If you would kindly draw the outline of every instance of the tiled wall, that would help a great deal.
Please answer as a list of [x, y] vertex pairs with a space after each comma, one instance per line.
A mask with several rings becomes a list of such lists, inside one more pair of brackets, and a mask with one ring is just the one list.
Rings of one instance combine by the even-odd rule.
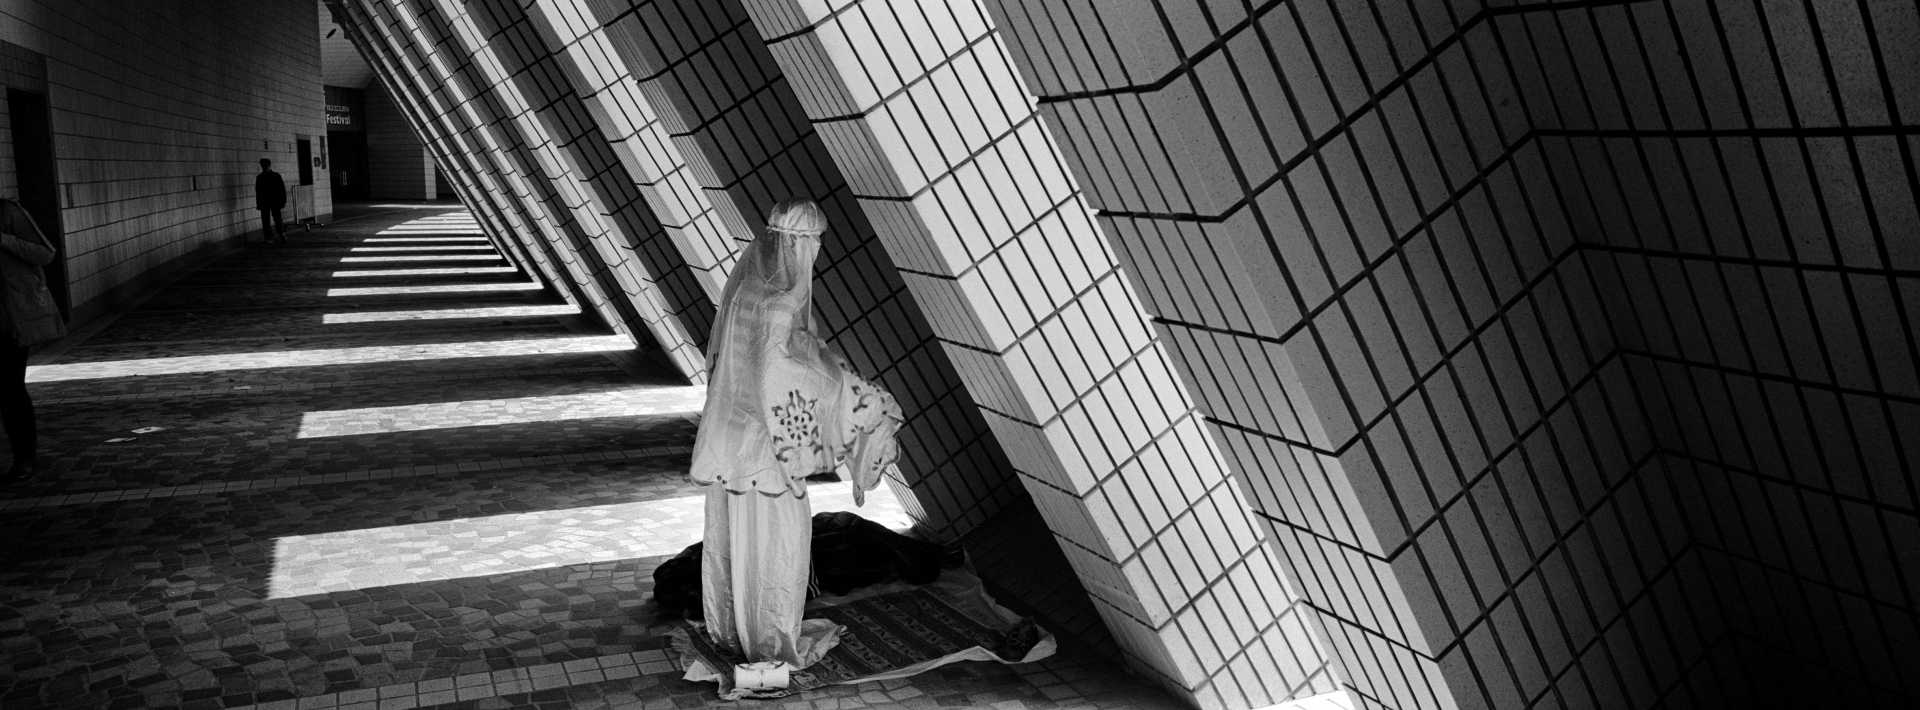
[[[647, 248], [662, 262], [677, 262], [689, 272], [690, 287], [699, 292], [686, 297], [691, 305], [681, 317], [694, 319], [697, 342], [704, 343], [725, 278], [739, 245], [719, 222], [712, 204], [691, 177], [684, 157], [662, 127], [660, 116], [642, 92], [640, 81], [615, 48], [614, 40], [583, 0], [534, 3], [528, 10], [556, 58], [597, 125], [668, 239], [652, 241]], [[623, 3], [601, 4], [607, 8], [621, 8]]]
[[[44, 88], [51, 108], [71, 302], [80, 321], [108, 310], [142, 286], [143, 280], [196, 250], [260, 227], [252, 199], [258, 158], [268, 157], [294, 190], [296, 134], [313, 138], [316, 153], [325, 131], [316, 24], [318, 7], [312, 3], [220, 0], [141, 7], [137, 18], [129, 15], [127, 4], [102, 0], [21, 0], [0, 6], [0, 38], [45, 57]], [[330, 187], [319, 170], [300, 217], [331, 214]], [[0, 160], [6, 174], [0, 190], [12, 191], [11, 163]]]
[[802, 111], [798, 97], [739, 2], [595, 2], [592, 8], [616, 56], [631, 72], [649, 119], [640, 131], [653, 146], [664, 136], [670, 149], [654, 153], [683, 163], [664, 163], [662, 171], [699, 188], [690, 200], [710, 213], [731, 238], [742, 242], [757, 235], [766, 209], [786, 197], [803, 196], [820, 201], [831, 223], [816, 270], [816, 307], [837, 346], [862, 370], [898, 396], [909, 419], [901, 434], [903, 455], [896, 484], [911, 490], [919, 522], [936, 535], [965, 542], [988, 581], [1013, 594], [1009, 602], [1037, 611], [1070, 633], [1099, 644], [1104, 636], [1080, 586], [1065, 577], [1037, 578], [1021, 570], [1066, 564], [1054, 544], [1004, 538], [997, 531], [1024, 528], [1036, 513], [974, 402], [978, 395], [964, 388], [953, 358], [933, 337], [923, 310], [904, 286], [902, 269], [883, 247], [871, 215], [856, 203], [843, 173]]
[[367, 196], [373, 200], [430, 200], [436, 198], [435, 169], [430, 153], [387, 89], [375, 83], [364, 91], [364, 124], [369, 182]]
[[1799, 687], [1844, 690], [1881, 705], [1915, 695], [1896, 663], [1919, 647], [1912, 592], [1920, 555], [1911, 447], [1916, 425], [1914, 135], [1916, 16], [1911, 3], [1422, 0], [1120, 3], [711, 0], [360, 1], [344, 2], [467, 201], [502, 234], [544, 235], [520, 246], [533, 261], [592, 285], [579, 205], [635, 212], [603, 226], [686, 286], [661, 321], [694, 333], [732, 257], [778, 198], [818, 198], [833, 221], [819, 276], [820, 310], [841, 349], [900, 396], [910, 416], [901, 473], [934, 530], [970, 541], [990, 577], [1036, 540], [1042, 520], [1087, 590], [1018, 589], [1015, 602], [1093, 610], [1137, 665], [1201, 705], [1245, 707], [1343, 684], [1365, 705], [1390, 708], [1728, 705]]
[[1558, 688], [1608, 630], [1626, 627], [1635, 601], [1667, 579], [1684, 546], [1646, 548], [1646, 575], [1625, 581], [1611, 597], [1582, 602], [1580, 579], [1624, 552], [1620, 521], [1650, 517], [1639, 476], [1653, 449], [1586, 267], [1523, 116], [1504, 108], [1517, 100], [1486, 15], [1462, 15], [1439, 3], [1338, 3], [1305, 0], [1258, 7], [1178, 4], [1099, 14], [1045, 3], [997, 2], [997, 13], [1050, 117], [1213, 427], [1345, 670], [1345, 680], [1364, 703], [1390, 707], [1519, 707]]
[[802, 105], [919, 303], [1081, 580], [1085, 583], [1106, 626], [1140, 670], [1203, 707], [1255, 707], [1332, 690], [1335, 682], [1275, 561], [1151, 330], [1014, 68], [983, 6], [973, 2], [905, 3], [865, 0], [828, 8], [784, 0], [751, 0], [745, 5], [784, 73], [793, 78]]
[[[906, 453], [900, 480], [918, 493], [921, 516], [937, 534], [966, 538], [986, 524], [1031, 508], [941, 351], [932, 344], [918, 310], [904, 291], [863, 216], [850, 205], [843, 183], [800, 114], [748, 114], [743, 106], [693, 102], [688, 94], [632, 92], [628, 83], [658, 80], [636, 59], [608, 63], [603, 38], [620, 35], [620, 24], [637, 22], [645, 6], [594, 7], [599, 28], [581, 25], [580, 5], [546, 2], [521, 14], [514, 5], [425, 2], [351, 3], [339, 4], [384, 79], [401, 85], [445, 164], [456, 166], [468, 200], [506, 235], [550, 235], [527, 244], [528, 253], [577, 274], [578, 241], [551, 236], [559, 220], [551, 191], [574, 192], [590, 170], [545, 174], [535, 186], [531, 167], [552, 162], [502, 160], [521, 144], [545, 147], [523, 123], [549, 110], [571, 131], [582, 114], [601, 130], [599, 148], [611, 146], [622, 168], [648, 160], [649, 169], [629, 172], [641, 187], [638, 199], [606, 204], [649, 209], [670, 191], [676, 214], [692, 216], [679, 239], [665, 240], [695, 273], [730, 265], [731, 247], [722, 255], [706, 236], [715, 224], [757, 229], [772, 201], [796, 194], [821, 199], [835, 225], [822, 256], [819, 301], [825, 322], [855, 364], [900, 396], [911, 417], [902, 435]], [[761, 127], [784, 121], [791, 143], [736, 146], [656, 133], [648, 124], [689, 126], [646, 117], [702, 115], [734, 114]], [[615, 122], [606, 101], [627, 102], [634, 112]], [[718, 88], [736, 74], [690, 74]], [[588, 139], [560, 142], [578, 153], [597, 150]], [[704, 377], [700, 361], [682, 362], [692, 378]], [[722, 242], [730, 247], [754, 233], [737, 231]], [[568, 94], [586, 99], [581, 112], [565, 102]], [[1068, 608], [1085, 593], [1056, 595]], [[758, 43], [758, 66], [774, 66]], [[664, 156], [662, 137], [674, 150], [690, 157]], [[491, 75], [471, 62], [502, 64]], [[1039, 553], [1052, 548], [1026, 542], [1022, 550]], [[626, 224], [613, 223], [608, 233], [625, 236]], [[459, 36], [463, 20], [472, 24], [471, 37]], [[632, 39], [621, 39], [621, 52], [633, 51]], [[709, 31], [689, 23], [685, 34]], [[512, 97], [516, 93], [542, 97], [534, 101]], [[507, 29], [531, 25], [533, 33]], [[680, 328], [679, 317], [661, 319]], [[561, 156], [580, 165], [578, 154]], [[700, 4], [681, 5], [700, 13]], [[597, 303], [590, 291], [581, 300]]]
[[1580, 240], [1589, 248], [1619, 333], [1621, 353], [1656, 416], [1662, 459], [1711, 577], [1713, 600], [1728, 617], [1729, 638], [1685, 691], [1702, 699], [1729, 682], [1772, 689], [1771, 697], [1891, 708], [1920, 702], [1920, 680], [1910, 670], [1920, 651], [1920, 497], [1920, 384], [1914, 335], [1920, 311], [1920, 231], [1915, 160], [1920, 134], [1920, 8], [1909, 1], [1849, 3], [1643, 2], [1511, 17], [1502, 33], [1517, 57], [1538, 57], [1528, 106], [1558, 180], [1589, 200]]
[[816, 269], [815, 304], [833, 339], [857, 367], [897, 394], [909, 420], [902, 432], [902, 473], [917, 492], [925, 522], [933, 529], [959, 538], [998, 512], [1006, 500], [1004, 493], [980, 495], [1006, 485], [1006, 469], [980, 420], [968, 420], [969, 404], [942, 352], [932, 345], [924, 323], [864, 215], [852, 207], [847, 187], [798, 109], [792, 92], [736, 2], [597, 2], [592, 8], [617, 57], [629, 68], [652, 118], [650, 143], [664, 139], [681, 162], [667, 170], [698, 188], [689, 197], [739, 244], [757, 237], [767, 209], [784, 198], [813, 198], [828, 211], [829, 226]]
[[1898, 111], [1920, 93], [1909, 67], [1918, 33], [1912, 3], [1429, 2], [1209, 4], [1090, 6], [1004, 0], [995, 12], [1088, 192], [1283, 550], [1364, 703], [1395, 707], [1726, 705], [1811, 688], [1814, 697], [1900, 704], [1915, 692], [1894, 665], [1917, 651], [1911, 572], [1920, 553], [1913, 503], [1913, 276], [1914, 132]]

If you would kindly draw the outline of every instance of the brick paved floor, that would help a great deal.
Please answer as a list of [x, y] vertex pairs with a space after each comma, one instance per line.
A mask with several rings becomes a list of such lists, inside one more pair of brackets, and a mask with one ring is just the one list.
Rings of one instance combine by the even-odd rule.
[[[0, 707], [356, 707], [698, 707], [715, 703], [711, 686], [681, 682], [650, 599], [652, 569], [699, 536], [699, 492], [683, 479], [701, 393], [666, 373], [627, 373], [602, 353], [632, 347], [615, 335], [570, 331], [561, 320], [575, 309], [511, 272], [457, 208], [376, 211], [293, 237], [289, 247], [251, 246], [183, 278], [106, 326], [37, 359], [28, 379], [39, 406], [45, 474], [36, 482], [0, 490]], [[744, 703], [765, 708], [956, 707], [1173, 707], [1167, 699], [1100, 660], [1070, 651], [1028, 666], [964, 663], [905, 680], [830, 688], [788, 700]], [[851, 509], [845, 485], [822, 484], [812, 498], [816, 510]], [[859, 512], [882, 522], [905, 524], [899, 501], [883, 494]]]

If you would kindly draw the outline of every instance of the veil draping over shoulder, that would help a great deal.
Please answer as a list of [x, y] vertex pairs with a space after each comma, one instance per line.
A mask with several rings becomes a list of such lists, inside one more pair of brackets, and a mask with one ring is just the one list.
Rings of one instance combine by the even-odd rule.
[[852, 372], [848, 363], [825, 342], [812, 306], [812, 269], [826, 220], [810, 201], [777, 206], [765, 235], [748, 244], [724, 289], [707, 353], [710, 371], [707, 399], [693, 454], [691, 477], [698, 484], [718, 483], [734, 493], [805, 495], [804, 477], [846, 465], [858, 501], [879, 482], [882, 471], [898, 457], [894, 437], [902, 418], [892, 396]]

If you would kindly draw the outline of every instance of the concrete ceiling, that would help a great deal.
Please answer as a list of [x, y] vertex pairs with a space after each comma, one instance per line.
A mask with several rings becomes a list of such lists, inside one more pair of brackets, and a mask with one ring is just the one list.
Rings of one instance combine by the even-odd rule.
[[371, 68], [347, 37], [344, 31], [335, 24], [331, 13], [320, 0], [315, 1], [320, 4], [318, 32], [320, 36], [323, 84], [333, 86], [364, 89], [373, 81], [373, 75]]

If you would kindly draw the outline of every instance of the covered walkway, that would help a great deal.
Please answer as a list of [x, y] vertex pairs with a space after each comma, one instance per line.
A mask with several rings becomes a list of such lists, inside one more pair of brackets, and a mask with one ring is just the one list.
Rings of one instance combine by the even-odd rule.
[[[444, 205], [368, 209], [278, 247], [251, 246], [190, 275], [131, 310], [37, 357], [28, 377], [40, 413], [43, 472], [37, 481], [0, 491], [0, 658], [0, 707], [691, 707], [710, 703], [713, 688], [681, 681], [650, 600], [651, 570], [699, 536], [700, 499], [683, 474], [703, 392], [668, 372], [628, 372], [611, 356], [635, 347], [623, 336], [568, 327], [577, 311], [497, 254], [463, 209]], [[794, 707], [1138, 707], [1162, 704], [1160, 693], [1124, 676], [1113, 663], [1071, 652], [1026, 668], [964, 663], [906, 681], [833, 688], [792, 699]], [[860, 514], [892, 525], [908, 523], [901, 504], [883, 488]], [[814, 510], [853, 509], [844, 484], [820, 484]]]

